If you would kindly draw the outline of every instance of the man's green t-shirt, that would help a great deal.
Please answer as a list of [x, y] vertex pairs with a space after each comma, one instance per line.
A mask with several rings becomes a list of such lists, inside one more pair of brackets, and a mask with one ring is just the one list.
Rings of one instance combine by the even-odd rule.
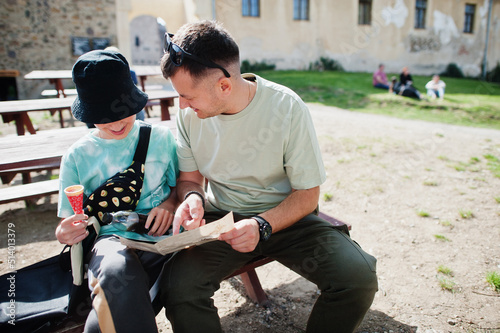
[[257, 82], [256, 94], [248, 106], [239, 113], [232, 115], [220, 115], [205, 119], [199, 119], [190, 107], [180, 111], [177, 118], [178, 132], [178, 145], [177, 150], [180, 170], [186, 172], [198, 171], [209, 180], [208, 198], [209, 203], [207, 211], [220, 209], [245, 214], [259, 213], [271, 209], [283, 201], [292, 191], [312, 188], [320, 185], [326, 180], [326, 176], [316, 135], [309, 111], [304, 102], [292, 90], [252, 74], [244, 74], [243, 77]]

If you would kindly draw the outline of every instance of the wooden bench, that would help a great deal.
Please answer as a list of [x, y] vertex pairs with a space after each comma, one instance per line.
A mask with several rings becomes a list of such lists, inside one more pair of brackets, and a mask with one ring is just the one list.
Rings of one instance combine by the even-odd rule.
[[57, 162], [41, 165], [29, 167], [23, 167], [6, 170], [0, 171], [0, 178], [3, 184], [9, 184], [15, 177], [18, 173], [22, 173], [22, 180], [23, 184], [32, 183], [31, 172], [53, 171], [51, 170], [59, 169], [61, 163]]
[[[46, 89], [41, 92], [41, 96], [46, 97], [59, 97], [60, 95], [60, 94], [57, 90], [53, 89]], [[64, 91], [67, 96], [73, 95], [77, 95], [77, 90], [75, 89], [65, 89]]]
[[[266, 294], [261, 285], [258, 277], [255, 268], [262, 266], [275, 260], [274, 259], [263, 256], [254, 259], [241, 268], [230, 275], [225, 279], [239, 275], [241, 278], [248, 296], [256, 303], [262, 306], [267, 306], [269, 301]], [[351, 226], [333, 217], [321, 212], [319, 212], [318, 216], [323, 219], [329, 222], [336, 227], [340, 228], [344, 232], [348, 234]]]
[[30, 167], [24, 167], [1, 171], [0, 174], [3, 184], [9, 184], [18, 173], [22, 173], [22, 179], [23, 185], [17, 185], [1, 188], [0, 189], [0, 204], [4, 204], [24, 200], [27, 208], [30, 208], [36, 205], [35, 200], [41, 197], [49, 196], [58, 192], [58, 179], [36, 182], [32, 183], [31, 172], [51, 171], [60, 167], [60, 162], [55, 162], [49, 164]]
[[[252, 301], [262, 306], [267, 306], [269, 303], [267, 296], [261, 285], [260, 281], [255, 269], [259, 267], [274, 261], [274, 259], [262, 256], [253, 260], [225, 278], [228, 279], [235, 276], [240, 275], [242, 282], [249, 297]], [[72, 315], [68, 316], [55, 326], [49, 330], [49, 333], [81, 333], [83, 330], [86, 318], [86, 314], [82, 313], [76, 316]], [[351, 226], [335, 218], [321, 212], [317, 215], [340, 229], [344, 232], [349, 233]], [[158, 312], [162, 309], [160, 308], [156, 311]]]
[[25, 200], [28, 207], [32, 206], [31, 200], [38, 199], [38, 198], [58, 193], [59, 187], [59, 179], [50, 180], [42, 181], [20, 185], [12, 186], [1, 188], [0, 195], [0, 204], [4, 204], [21, 200]]

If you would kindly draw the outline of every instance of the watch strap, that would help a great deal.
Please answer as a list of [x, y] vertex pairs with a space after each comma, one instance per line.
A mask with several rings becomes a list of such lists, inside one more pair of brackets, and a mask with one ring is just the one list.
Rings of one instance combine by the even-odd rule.
[[205, 199], [204, 197], [200, 192], [196, 191], [190, 191], [185, 195], [184, 200], [186, 200], [189, 195], [193, 194], [197, 195], [201, 198], [202, 202], [203, 209], [205, 212]]
[[265, 238], [264, 229], [265, 225], [266, 227], [266, 224], [272, 233], [272, 227], [269, 222], [262, 217], [260, 216], [254, 216], [251, 218], [255, 220], [258, 222], [259, 226], [260, 240], [266, 240], [271, 236], [269, 235], [268, 234], [267, 238]]

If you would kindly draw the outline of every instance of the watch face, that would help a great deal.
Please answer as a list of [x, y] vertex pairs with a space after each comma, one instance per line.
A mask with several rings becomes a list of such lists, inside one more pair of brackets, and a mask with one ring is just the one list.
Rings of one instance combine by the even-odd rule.
[[263, 218], [259, 216], [256, 216], [252, 218], [257, 221], [259, 225], [260, 241], [265, 241], [269, 239], [272, 233], [272, 226]]
[[264, 222], [266, 223], [261, 224], [261, 236], [261, 240], [263, 240], [264, 241], [269, 239], [271, 235], [272, 231], [272, 228], [268, 222]]

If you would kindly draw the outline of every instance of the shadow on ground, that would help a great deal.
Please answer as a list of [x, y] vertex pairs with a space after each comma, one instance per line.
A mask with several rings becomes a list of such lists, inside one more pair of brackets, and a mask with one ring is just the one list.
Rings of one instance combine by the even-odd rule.
[[[302, 286], [301, 278], [287, 284], [282, 284], [277, 287], [270, 290], [266, 290], [270, 303], [268, 308], [261, 307], [253, 303], [246, 295], [245, 289], [241, 281], [237, 276], [228, 280], [229, 284], [243, 296], [245, 297], [245, 303], [241, 304], [235, 303], [234, 312], [227, 314], [221, 318], [222, 327], [225, 332], [262, 332], [285, 333], [294, 333], [305, 332], [308, 318], [318, 294], [315, 292], [293, 293], [289, 292], [295, 290], [301, 290]], [[369, 310], [356, 333], [389, 332], [413, 333], [417, 331], [417, 327], [406, 324], [398, 321], [384, 313], [376, 310]], [[332, 332], [336, 331], [332, 328]]]

